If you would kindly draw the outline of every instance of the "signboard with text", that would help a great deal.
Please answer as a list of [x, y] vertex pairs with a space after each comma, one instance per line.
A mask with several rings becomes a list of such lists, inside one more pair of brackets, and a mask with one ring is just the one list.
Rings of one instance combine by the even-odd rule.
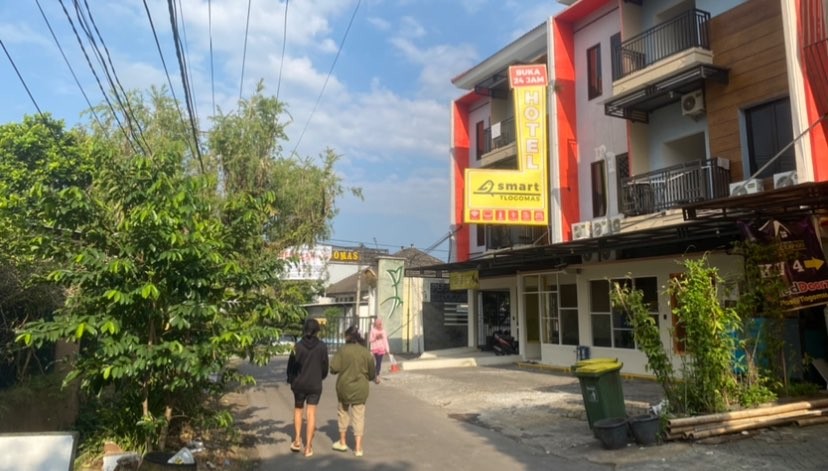
[[547, 103], [546, 90], [548, 81], [546, 66], [542, 64], [514, 65], [509, 68], [510, 84], [513, 90], [515, 111], [516, 145], [518, 168], [514, 170], [470, 168], [465, 171], [465, 197], [464, 222], [479, 224], [518, 225], [548, 225], [547, 132]]
[[820, 239], [816, 232], [812, 217], [805, 217], [796, 221], [783, 223], [778, 220], [770, 219], [761, 224], [741, 224], [741, 229], [747, 240], [766, 245], [777, 244], [777, 259], [764, 261], [759, 267], [763, 277], [781, 276], [788, 289], [780, 303], [789, 310], [796, 310], [814, 306], [828, 304], [828, 268]]

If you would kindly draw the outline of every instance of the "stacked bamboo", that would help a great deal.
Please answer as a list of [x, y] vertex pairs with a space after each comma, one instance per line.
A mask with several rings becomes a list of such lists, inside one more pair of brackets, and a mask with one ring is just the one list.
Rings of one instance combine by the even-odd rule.
[[746, 410], [690, 417], [670, 419], [667, 422], [666, 436], [667, 440], [688, 439], [699, 439], [760, 428], [794, 423], [798, 426], [811, 425], [828, 422], [828, 398], [812, 400]]

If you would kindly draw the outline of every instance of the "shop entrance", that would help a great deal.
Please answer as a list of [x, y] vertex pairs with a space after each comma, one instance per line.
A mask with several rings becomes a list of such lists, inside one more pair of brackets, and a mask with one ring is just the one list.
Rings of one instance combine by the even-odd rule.
[[479, 327], [478, 346], [485, 350], [492, 350], [493, 343], [493, 339], [496, 333], [499, 335], [516, 336], [517, 332], [512, 332], [511, 306], [510, 293], [508, 290], [496, 291], [481, 291], [478, 299], [481, 315], [478, 316], [479, 322]]

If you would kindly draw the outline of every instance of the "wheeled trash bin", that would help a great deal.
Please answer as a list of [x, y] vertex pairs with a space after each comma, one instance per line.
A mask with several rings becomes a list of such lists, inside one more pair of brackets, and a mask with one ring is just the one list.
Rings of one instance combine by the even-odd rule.
[[599, 420], [609, 418], [626, 418], [626, 412], [622, 385], [620, 373], [623, 363], [616, 359], [608, 358], [597, 358], [577, 362], [573, 368], [574, 374], [579, 380], [584, 403], [590, 428], [592, 428], [594, 423]]

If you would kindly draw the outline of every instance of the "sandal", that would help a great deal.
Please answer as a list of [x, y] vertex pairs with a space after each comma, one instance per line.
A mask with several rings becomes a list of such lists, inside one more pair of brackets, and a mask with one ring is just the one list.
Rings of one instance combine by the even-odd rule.
[[290, 448], [291, 451], [294, 452], [299, 452], [303, 450], [303, 446], [301, 442], [293, 442], [295, 443], [291, 443]]
[[354, 453], [355, 457], [362, 457], [363, 455], [363, 450], [356, 450]]
[[313, 455], [313, 449], [311, 448], [305, 450], [304, 455], [306, 457], [312, 457]]
[[338, 441], [333, 444], [332, 449], [336, 451], [344, 452], [348, 451], [348, 447], [344, 444], [339, 441]]

